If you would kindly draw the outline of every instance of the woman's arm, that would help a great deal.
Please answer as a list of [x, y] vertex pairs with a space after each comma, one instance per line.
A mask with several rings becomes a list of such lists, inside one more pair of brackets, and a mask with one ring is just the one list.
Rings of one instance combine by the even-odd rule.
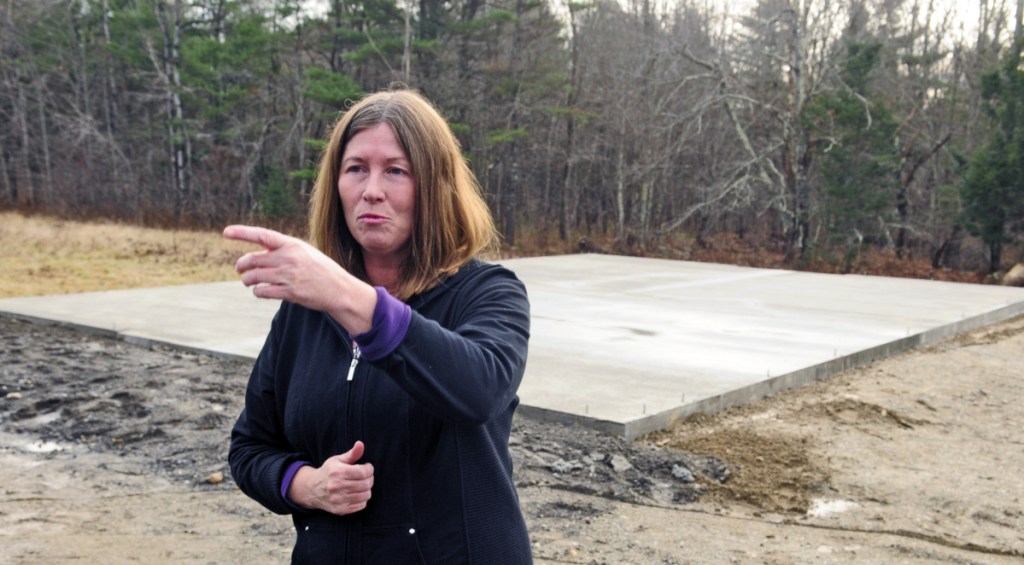
[[446, 289], [447, 295], [436, 300], [453, 300], [450, 328], [414, 311], [404, 336], [394, 350], [375, 362], [415, 400], [440, 418], [462, 424], [478, 424], [486, 422], [506, 409], [516, 394], [525, 370], [530, 321], [528, 300], [525, 288], [512, 272], [502, 267], [490, 265], [479, 268], [454, 289]]
[[284, 515], [295, 510], [294, 506], [290, 505], [281, 491], [282, 482], [286, 470], [292, 463], [303, 460], [302, 455], [289, 449], [284, 434], [275, 379], [276, 361], [279, 351], [279, 335], [287, 313], [284, 303], [275, 317], [266, 341], [252, 369], [246, 390], [245, 405], [232, 430], [228, 458], [233, 478], [243, 492], [273, 512]]

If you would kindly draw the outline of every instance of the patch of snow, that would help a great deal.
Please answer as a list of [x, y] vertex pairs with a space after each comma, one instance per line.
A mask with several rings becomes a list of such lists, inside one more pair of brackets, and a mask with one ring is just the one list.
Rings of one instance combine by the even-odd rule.
[[63, 451], [65, 448], [55, 442], [38, 440], [38, 441], [28, 443], [23, 446], [23, 450], [34, 453], [50, 453], [58, 451]]
[[811, 508], [807, 512], [807, 517], [822, 517], [833, 514], [841, 513], [851, 509], [858, 505], [853, 502], [842, 500], [829, 500], [817, 499], [812, 502]]

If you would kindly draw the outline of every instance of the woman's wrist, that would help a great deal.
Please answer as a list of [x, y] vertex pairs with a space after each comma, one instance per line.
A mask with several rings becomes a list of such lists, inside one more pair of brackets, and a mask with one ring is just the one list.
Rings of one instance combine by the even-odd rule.
[[375, 288], [366, 283], [350, 276], [338, 292], [338, 296], [334, 306], [326, 312], [352, 335], [362, 334], [371, 330], [373, 322], [373, 317], [377, 301], [377, 294]]
[[[283, 495], [288, 503], [302, 510], [308, 510], [312, 508], [311, 500], [306, 495], [308, 491], [306, 484], [313, 470], [312, 466], [308, 462], [300, 461], [292, 464], [286, 472], [282, 486]], [[289, 478], [289, 471], [291, 475]]]

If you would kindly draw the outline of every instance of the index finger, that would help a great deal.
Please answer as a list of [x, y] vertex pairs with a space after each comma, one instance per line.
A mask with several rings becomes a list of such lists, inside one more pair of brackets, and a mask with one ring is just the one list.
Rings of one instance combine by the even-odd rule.
[[253, 243], [261, 246], [268, 250], [274, 250], [284, 245], [287, 241], [288, 237], [276, 231], [260, 227], [240, 225], [230, 225], [224, 229], [223, 234], [225, 238]]

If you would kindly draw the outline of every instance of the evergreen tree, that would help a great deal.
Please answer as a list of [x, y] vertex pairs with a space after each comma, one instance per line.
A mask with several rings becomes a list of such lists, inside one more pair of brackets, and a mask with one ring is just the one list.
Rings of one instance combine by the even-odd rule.
[[989, 141], [972, 155], [961, 191], [964, 224], [971, 233], [981, 238], [988, 249], [989, 271], [994, 272], [1001, 267], [1003, 245], [1013, 241], [1013, 234], [1024, 228], [1024, 114], [1024, 71], [1020, 68], [1022, 42], [1019, 38], [1006, 57], [1001, 69], [983, 75], [982, 96], [987, 103], [985, 108], [993, 123]]
[[865, 240], [887, 239], [887, 223], [895, 208], [894, 196], [898, 183], [898, 157], [893, 140], [898, 125], [884, 102], [871, 96], [869, 85], [869, 74], [878, 64], [881, 44], [870, 41], [858, 41], [849, 39], [841, 73], [842, 87], [837, 92], [821, 93], [805, 110], [803, 118], [807, 128], [812, 131], [820, 150], [819, 165], [820, 185], [819, 206], [826, 248], [845, 248], [844, 271], [851, 268]]

